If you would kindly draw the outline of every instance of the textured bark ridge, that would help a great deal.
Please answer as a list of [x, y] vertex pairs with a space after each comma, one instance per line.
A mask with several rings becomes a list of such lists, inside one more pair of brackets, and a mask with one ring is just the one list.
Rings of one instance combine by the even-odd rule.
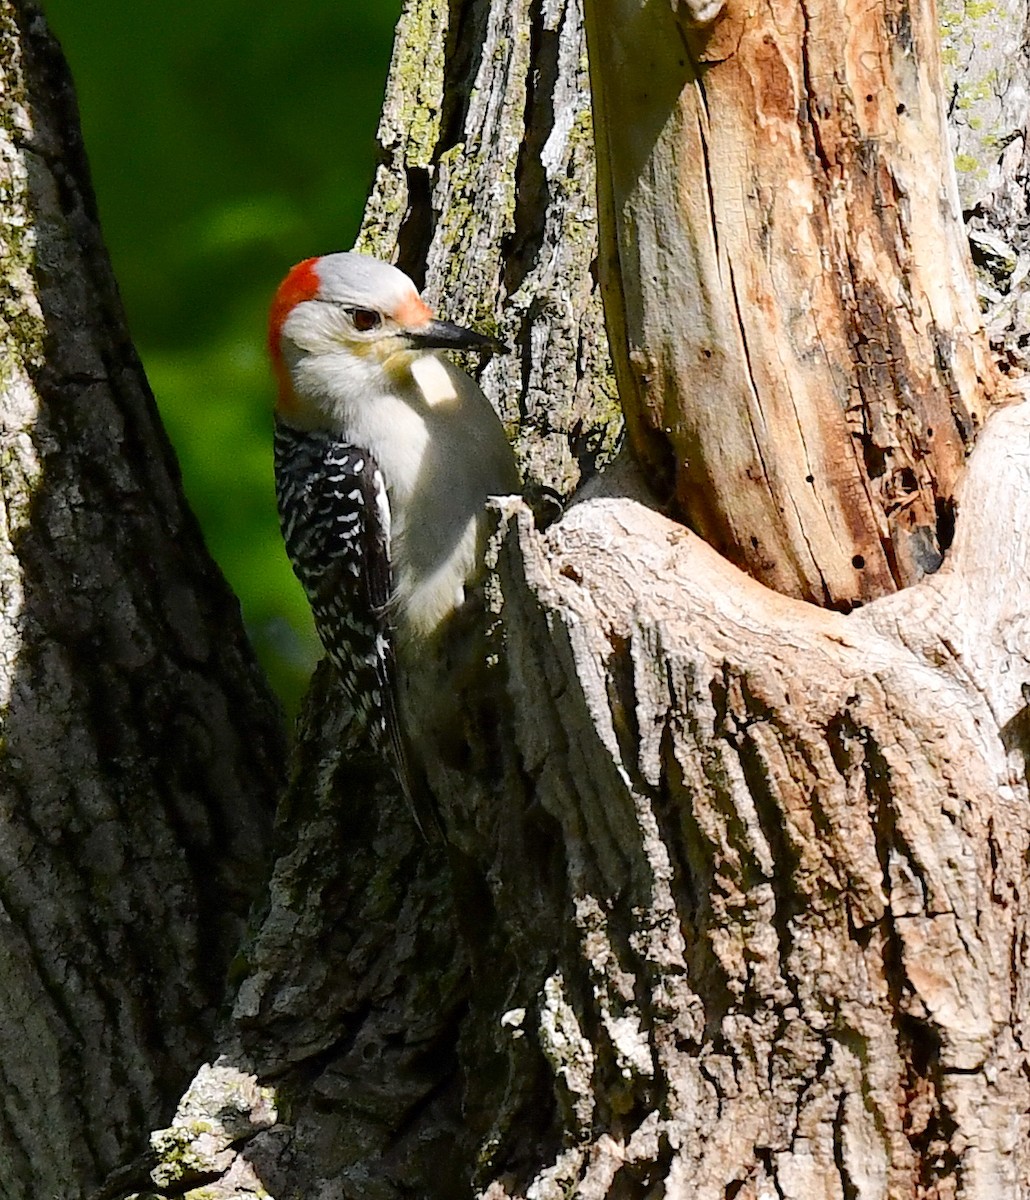
[[435, 303], [445, 298], [448, 317], [494, 333], [519, 350], [493, 359], [479, 381], [508, 424], [526, 481], [567, 494], [611, 457], [623, 424], [609, 358], [596, 270], [597, 232], [592, 127], [581, 14], [577, 0], [515, 0], [506, 6], [481, 0], [449, 6], [438, 0], [408, 0], [401, 18], [379, 134], [384, 156], [369, 203], [359, 247], [388, 257], [396, 251], [401, 265], [419, 279], [424, 268], [427, 297]]
[[[1030, 577], [1029, 460], [1030, 404], [995, 414], [979, 441], [960, 497], [965, 514], [947, 565], [931, 580], [845, 616], [779, 596], [740, 573], [695, 536], [654, 511], [628, 465], [542, 535], [518, 501], [501, 515], [493, 593], [502, 596], [505, 661], [469, 712], [470, 753], [461, 770], [436, 761], [432, 780], [449, 843], [425, 849], [394, 800], [356, 766], [316, 689], [293, 793], [298, 810], [282, 812], [281, 849], [264, 927], [249, 953], [223, 1072], [231, 1098], [243, 1068], [269, 1087], [210, 1196], [245, 1196], [255, 1180], [278, 1199], [327, 1194], [519, 1197], [667, 1195], [688, 1200], [922, 1197], [986, 1200], [1021, 1196], [1030, 1173], [1026, 891], [1030, 885], [1030, 801], [1024, 773], [1030, 645], [1025, 591]], [[210, 1116], [237, 1112], [224, 1096], [193, 1122], [207, 1136]], [[180, 1124], [158, 1136], [157, 1146], [189, 1139]], [[181, 1171], [168, 1195], [192, 1181]]]
[[725, 1197], [1016, 1197], [1030, 1176], [1025, 1008], [1028, 799], [1021, 752], [1026, 740], [1027, 625], [1022, 597], [1030, 550], [1015, 497], [1026, 496], [1028, 462], [1009, 448], [1027, 443], [1030, 412], [1025, 406], [997, 417], [985, 433], [962, 494], [964, 522], [947, 567], [931, 581], [845, 618], [771, 596], [682, 530], [625, 496], [582, 503], [541, 540], [521, 521], [502, 557], [513, 693], [537, 696], [536, 708], [518, 706], [514, 739], [540, 809], [555, 820], [561, 883], [530, 912], [499, 908], [501, 920], [536, 925], [568, 913], [579, 937], [556, 945], [523, 1021], [552, 1067], [564, 1141], [531, 1181], [500, 1161], [490, 1195], [624, 1195], [663, 1177], [667, 1194], [706, 1200]]
[[1030, 10], [1025, 0], [999, 0], [979, 5], [943, 0], [940, 10], [949, 123], [961, 201], [969, 231], [986, 328], [1003, 367], [1025, 371], [1030, 367], [1030, 226], [1028, 192], [1030, 181], [1030, 150], [1026, 135], [1030, 110]]
[[[277, 817], [275, 867], [254, 933], [236, 961], [234, 1006], [223, 1025], [218, 1064], [202, 1068], [171, 1125], [154, 1133], [142, 1176], [147, 1196], [176, 1196], [203, 1187], [196, 1200], [227, 1200], [234, 1197], [391, 1196], [404, 1192], [454, 1197], [468, 1193], [468, 1162], [477, 1147], [464, 1112], [458, 1047], [467, 1033], [469, 955], [462, 938], [452, 873], [469, 870], [423, 840], [392, 780], [348, 740], [340, 697], [333, 692], [331, 673], [323, 669], [316, 678], [300, 724], [294, 777]], [[480, 915], [474, 906], [463, 917], [474, 928]]]
[[209, 559], [179, 491], [177, 471], [128, 336], [100, 237], [67, 73], [37, 9], [0, 3], [0, 275], [3, 281], [0, 303], [0, 646], [0, 1193], [3, 1197], [80, 1196], [144, 1143], [146, 1128], [164, 1120], [200, 1056], [207, 1055], [225, 975], [261, 874], [284, 745], [279, 718], [243, 636], [237, 605]]
[[950, 537], [955, 484], [993, 387], [994, 367], [985, 354], [943, 121], [937, 28], [931, 3], [775, 3], [759, 10], [731, 0], [714, 23], [698, 32], [671, 5], [587, 4], [604, 235], [602, 269], [614, 361], [633, 446], [659, 489], [669, 489], [678, 513], [710, 543], [756, 578], [787, 594], [844, 609], [908, 584], [935, 569]]

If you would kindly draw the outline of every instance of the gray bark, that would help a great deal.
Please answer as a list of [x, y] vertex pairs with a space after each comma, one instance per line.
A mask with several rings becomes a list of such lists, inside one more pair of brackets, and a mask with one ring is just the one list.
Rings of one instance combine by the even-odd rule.
[[1019, 372], [1027, 371], [1030, 316], [1027, 281], [1030, 276], [1030, 221], [1027, 217], [1027, 193], [1030, 180], [1030, 151], [1026, 134], [1030, 104], [1030, 13], [1024, 0], [1002, 0], [978, 6], [946, 2], [940, 5], [949, 124], [955, 156], [959, 190], [969, 232], [987, 330], [1003, 368]]
[[0, 1194], [5, 1198], [85, 1195], [146, 1145], [146, 1128], [165, 1122], [198, 1060], [210, 1054], [215, 1015], [265, 859], [271, 811], [285, 753], [280, 718], [246, 644], [235, 600], [210, 560], [180, 492], [178, 472], [128, 336], [101, 239], [67, 71], [38, 11], [28, 3], [0, 3], [0, 254], [4, 293], [0, 313], [0, 796]]
[[[277, 1120], [263, 1112], [222, 1182], [227, 1196], [247, 1177], [279, 1197], [478, 1193], [492, 1197], [665, 1195], [701, 1198], [1017, 1197], [1026, 1194], [1025, 895], [1030, 830], [1022, 765], [1025, 577], [1025, 409], [1003, 411], [985, 431], [961, 493], [957, 539], [945, 569], [929, 580], [845, 617], [778, 596], [736, 571], [695, 536], [656, 513], [634, 468], [623, 462], [543, 535], [517, 504], [499, 514], [496, 567], [485, 594], [498, 667], [469, 694], [438, 678], [440, 694], [459, 690], [465, 747], [430, 763], [448, 845], [422, 848], [398, 799], [344, 749], [323, 678], [308, 710], [269, 910], [224, 1039], [223, 1083], [235, 1088], [239, 1069], [276, 1086]], [[402, 25], [384, 123], [387, 158], [371, 208], [366, 245], [386, 253], [395, 239], [405, 264], [428, 254], [430, 291], [469, 316], [517, 330], [501, 286], [512, 195], [525, 204], [535, 150], [553, 143], [546, 125], [513, 160], [526, 57], [505, 7], [409, 5]], [[543, 8], [535, 54], [557, 14], [565, 39], [581, 18], [572, 5]], [[531, 370], [557, 369], [527, 341]], [[484, 199], [482, 216], [463, 207], [470, 194]], [[195, 1146], [184, 1110], [178, 1136]], [[478, 156], [504, 150], [485, 171]]]
[[394, 259], [425, 286], [430, 303], [444, 303], [451, 319], [477, 322], [518, 348], [516, 354], [494, 357], [480, 382], [509, 427], [526, 480], [566, 495], [611, 457], [622, 427], [596, 278], [596, 201], [591, 116], [580, 8], [557, 0], [518, 0], [508, 5], [473, 3], [450, 6], [430, 1], [406, 4], [401, 18], [379, 134], [384, 157], [370, 197], [359, 247]]

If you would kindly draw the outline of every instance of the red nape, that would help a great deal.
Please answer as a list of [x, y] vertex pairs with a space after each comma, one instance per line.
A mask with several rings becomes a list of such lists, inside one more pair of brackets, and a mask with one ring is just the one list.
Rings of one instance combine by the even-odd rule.
[[313, 257], [299, 263], [292, 268], [281, 283], [272, 301], [269, 318], [268, 341], [269, 351], [275, 363], [281, 358], [280, 337], [283, 326], [289, 314], [298, 303], [315, 298], [321, 285], [316, 266], [319, 258]]
[[280, 285], [272, 301], [269, 318], [268, 345], [278, 389], [278, 408], [280, 412], [288, 413], [294, 410], [297, 404], [281, 349], [281, 333], [289, 314], [297, 304], [315, 297], [318, 293], [321, 283], [316, 266], [319, 258], [313, 257], [300, 262], [291, 269]]

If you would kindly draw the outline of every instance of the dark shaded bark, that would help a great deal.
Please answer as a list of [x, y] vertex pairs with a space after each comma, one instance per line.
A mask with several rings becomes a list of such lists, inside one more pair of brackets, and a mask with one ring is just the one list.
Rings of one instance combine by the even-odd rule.
[[0, 710], [0, 1195], [83, 1195], [145, 1144], [146, 1129], [166, 1120], [175, 1099], [209, 1048], [226, 972], [266, 864], [270, 818], [286, 752], [281, 720], [244, 637], [237, 603], [210, 559], [182, 498], [178, 472], [129, 337], [99, 231], [69, 76], [37, 9], [20, 2], [0, 7], [2, 255], [0, 442]]

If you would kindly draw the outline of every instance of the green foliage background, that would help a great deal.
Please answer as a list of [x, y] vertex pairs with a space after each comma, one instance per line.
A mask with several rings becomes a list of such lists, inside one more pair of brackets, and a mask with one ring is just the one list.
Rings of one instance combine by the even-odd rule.
[[288, 6], [266, 0], [181, 0], [169, 5], [141, 5], [135, 0], [46, 0], [46, 13], [72, 67], [105, 235], [135, 340], [183, 470], [185, 489], [214, 555], [238, 595], [255, 649], [289, 710], [295, 709], [319, 651], [307, 607], [280, 545], [270, 464], [272, 391], [264, 351], [265, 314], [271, 294], [291, 263], [312, 255], [351, 247], [375, 164], [374, 137], [400, 0], [373, 0], [369, 5], [323, 0]]

